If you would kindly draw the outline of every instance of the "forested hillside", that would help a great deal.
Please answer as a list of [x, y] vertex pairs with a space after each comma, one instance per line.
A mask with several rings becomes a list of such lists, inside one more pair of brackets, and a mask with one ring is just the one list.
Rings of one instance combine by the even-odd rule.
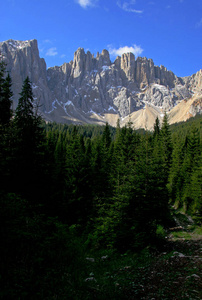
[[1, 244], [0, 248], [1, 266], [1, 287], [0, 296], [4, 299], [95, 299], [91, 296], [78, 296], [74, 291], [84, 287], [80, 281], [86, 272], [84, 259], [85, 253], [96, 253], [104, 250], [124, 254], [130, 251], [137, 253], [149, 247], [158, 247], [161, 242], [160, 237], [168, 228], [176, 226], [172, 213], [173, 208], [189, 215], [200, 225], [202, 215], [201, 184], [201, 117], [171, 128], [166, 112], [161, 127], [157, 117], [153, 132], [135, 132], [131, 122], [121, 129], [118, 121], [116, 128], [105, 126], [77, 126], [43, 122], [38, 113], [38, 107], [34, 100], [29, 77], [24, 81], [17, 108], [14, 114], [11, 109], [11, 77], [4, 75], [4, 65], [1, 63], [0, 84], [0, 171], [1, 187], [0, 192]]

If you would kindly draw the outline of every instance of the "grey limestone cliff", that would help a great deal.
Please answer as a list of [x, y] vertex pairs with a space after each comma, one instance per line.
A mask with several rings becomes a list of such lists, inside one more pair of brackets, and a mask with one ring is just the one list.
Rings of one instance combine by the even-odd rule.
[[51, 102], [53, 99], [50, 91], [47, 85], [47, 77], [46, 64], [44, 59], [39, 57], [39, 52], [37, 42], [37, 40], [21, 41], [8, 40], [8, 41], [0, 43], [0, 52], [4, 59], [7, 66], [7, 71], [10, 73], [12, 80], [14, 96], [14, 108], [16, 107], [19, 94], [21, 90], [24, 79], [28, 76], [33, 85], [34, 94], [36, 98], [40, 100], [44, 107], [51, 107]]
[[28, 75], [32, 83], [34, 95], [40, 101], [42, 113], [50, 119], [60, 120], [64, 122], [70, 117], [87, 122], [91, 115], [103, 116], [107, 114], [116, 115], [121, 118], [124, 118], [130, 114], [149, 105], [159, 109], [168, 111], [178, 104], [182, 99], [188, 99], [195, 93], [201, 93], [202, 81], [202, 70], [189, 77], [179, 78], [172, 72], [167, 70], [164, 66], [155, 66], [153, 60], [142, 57], [135, 58], [134, 54], [130, 53], [125, 53], [121, 57], [117, 57], [115, 61], [111, 62], [108, 50], [105, 50], [95, 56], [88, 51], [86, 54], [83, 48], [79, 48], [74, 54], [74, 59], [68, 63], [64, 63], [62, 66], [46, 69], [46, 64], [43, 58], [40, 58], [36, 40], [24, 41], [19, 41], [10, 40], [0, 43], [0, 51], [7, 65], [7, 69], [12, 77], [14, 97], [14, 105], [16, 108], [19, 93], [24, 79]]

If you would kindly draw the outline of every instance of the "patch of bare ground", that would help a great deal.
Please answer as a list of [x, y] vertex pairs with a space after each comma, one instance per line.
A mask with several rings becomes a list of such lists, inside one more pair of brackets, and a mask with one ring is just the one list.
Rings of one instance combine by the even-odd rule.
[[202, 295], [202, 254], [201, 240], [196, 240], [194, 241], [191, 240], [187, 241], [177, 241], [168, 246], [173, 248], [172, 255], [166, 257], [167, 253], [162, 253], [155, 262], [147, 271], [147, 277], [148, 275], [147, 283], [145, 286], [145, 296], [141, 298], [144, 299], [201, 299]]
[[[147, 248], [140, 254], [129, 252], [117, 258], [117, 264], [114, 263], [113, 256], [97, 266], [94, 261], [95, 267], [93, 271], [96, 281], [87, 282], [89, 289], [90, 298], [85, 299], [95, 299], [130, 300], [202, 300], [202, 227], [196, 225], [191, 218], [183, 214], [175, 214], [176, 223], [177, 227], [170, 228], [166, 240], [159, 240], [158, 246]], [[98, 272], [100, 277], [96, 278]], [[101, 264], [105, 263], [105, 267]]]
[[[124, 296], [122, 295], [121, 299], [163, 300], [169, 299], [178, 300], [184, 299], [195, 300], [202, 299], [202, 240], [200, 236], [198, 239], [168, 241], [164, 248], [164, 252], [158, 253], [155, 257], [153, 261], [149, 266], [140, 268], [137, 270], [138, 276], [136, 275], [133, 281], [129, 284], [121, 287], [124, 292]], [[129, 268], [127, 276], [133, 274], [133, 270]]]

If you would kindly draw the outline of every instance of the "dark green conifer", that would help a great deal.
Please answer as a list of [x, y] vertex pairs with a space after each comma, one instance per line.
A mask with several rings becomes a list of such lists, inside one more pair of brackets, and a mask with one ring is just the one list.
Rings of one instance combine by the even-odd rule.
[[172, 146], [171, 133], [169, 124], [168, 119], [167, 113], [165, 112], [162, 124], [161, 132], [160, 130], [161, 136], [163, 149], [165, 161], [167, 161], [168, 165], [170, 164], [172, 151]]
[[105, 148], [109, 149], [111, 142], [111, 135], [108, 122], [107, 122], [105, 127], [104, 130], [102, 137], [103, 145]]
[[15, 183], [16, 189], [28, 196], [34, 197], [33, 190], [37, 192], [43, 182], [39, 178], [42, 178], [43, 171], [42, 173], [44, 161], [43, 159], [44, 151], [44, 135], [43, 130], [41, 126], [41, 117], [37, 113], [37, 107], [34, 106], [34, 99], [32, 91], [31, 83], [28, 77], [24, 81], [14, 119], [14, 126], [15, 134], [14, 143], [15, 161], [14, 165], [15, 169], [14, 176], [16, 176], [16, 180], [13, 179]]
[[0, 88], [1, 89], [0, 94], [0, 124], [4, 126], [9, 124], [10, 121], [12, 116], [12, 108], [11, 110], [12, 101], [11, 99], [13, 94], [11, 90], [11, 78], [9, 74], [8, 72], [8, 74]]
[[153, 136], [155, 140], [156, 136], [158, 139], [160, 132], [160, 122], [158, 116], [155, 121], [154, 128], [154, 133]]

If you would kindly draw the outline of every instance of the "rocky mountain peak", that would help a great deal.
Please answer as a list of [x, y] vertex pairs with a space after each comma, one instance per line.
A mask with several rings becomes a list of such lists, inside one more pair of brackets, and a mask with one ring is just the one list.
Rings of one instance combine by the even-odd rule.
[[155, 78], [156, 78], [155, 73], [154, 64], [152, 59], [148, 59], [145, 57], [138, 57], [136, 63], [136, 70], [135, 79], [138, 83], [141, 89], [144, 88], [150, 84], [150, 83], [154, 83], [156, 81]]
[[31, 40], [21, 41], [10, 39], [7, 41], [2, 43], [2, 47], [8, 47], [10, 51], [15, 52], [17, 50], [23, 49], [26, 48], [24, 49], [31, 47], [37, 51], [38, 51], [38, 44], [36, 39]]
[[97, 57], [97, 61], [98, 61], [97, 65], [97, 69], [101, 69], [104, 66], [110, 66], [111, 64], [109, 52], [105, 49], [100, 53], [102, 54], [98, 54]]
[[72, 70], [72, 74], [74, 78], [78, 78], [83, 72], [85, 68], [85, 66], [86, 56], [83, 48], [78, 48], [78, 49], [74, 54], [73, 66]]
[[122, 55], [121, 60], [121, 68], [124, 72], [126, 76], [129, 81], [135, 79], [135, 70], [136, 66], [135, 61], [135, 57], [133, 53], [126, 53]]
[[196, 73], [197, 74], [192, 75], [191, 85], [194, 85], [194, 88], [196, 92], [201, 93], [202, 93], [202, 69], [200, 70]]
[[[35, 92], [35, 97], [43, 98], [43, 102], [47, 107], [51, 107], [49, 103], [51, 98], [51, 92], [47, 90], [46, 64], [44, 59], [39, 57], [39, 53], [37, 40], [33, 39], [28, 41], [15, 41], [11, 39], [7, 41], [0, 43], [0, 51], [4, 58], [4, 60], [7, 66], [7, 69], [11, 76], [13, 85], [14, 99], [14, 109], [17, 105], [17, 100], [24, 80], [28, 75], [33, 85]], [[40, 85], [41, 90], [38, 89]]]
[[7, 64], [7, 69], [12, 77], [14, 97], [14, 107], [16, 107], [23, 81], [28, 75], [31, 81], [35, 98], [40, 100], [41, 108], [44, 118], [60, 122], [93, 123], [97, 123], [101, 124], [107, 121], [112, 125], [116, 125], [117, 118], [120, 118], [121, 124], [124, 125], [129, 115], [133, 118], [134, 124], [139, 127], [149, 126], [148, 119], [154, 120], [156, 115], [160, 118], [164, 110], [170, 111], [185, 99], [190, 99], [196, 94], [200, 96], [195, 97], [193, 103], [191, 101], [192, 108], [188, 108], [188, 115], [193, 115], [201, 112], [202, 78], [202, 70], [189, 77], [183, 78], [178, 78], [173, 72], [169, 71], [163, 66], [155, 66], [153, 60], [142, 57], [135, 58], [134, 54], [130, 53], [125, 53], [120, 57], [118, 56], [113, 63], [111, 62], [109, 52], [105, 49], [95, 57], [90, 51], [85, 52], [83, 48], [79, 48], [75, 51], [73, 60], [58, 67], [52, 67], [47, 70], [45, 60], [39, 57], [38, 45], [36, 40], [24, 41], [19, 41], [10, 40], [0, 43], [0, 51], [3, 55], [4, 59]]
[[94, 60], [93, 56], [90, 51], [87, 51], [86, 58], [86, 63], [85, 70], [89, 72], [93, 69], [93, 58]]

